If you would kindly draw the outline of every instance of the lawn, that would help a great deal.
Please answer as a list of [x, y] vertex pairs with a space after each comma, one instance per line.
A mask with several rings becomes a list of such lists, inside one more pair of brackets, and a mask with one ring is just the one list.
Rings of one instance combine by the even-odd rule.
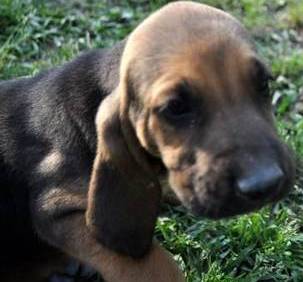
[[[165, 206], [156, 228], [156, 236], [167, 249], [171, 251], [184, 271], [189, 282], [200, 281], [207, 282], [226, 281], [238, 282], [269, 281], [303, 281], [303, 178], [298, 167], [297, 182], [290, 196], [282, 202], [274, 206], [265, 208], [259, 212], [227, 220], [217, 221], [201, 220], [192, 216], [182, 207], [173, 208]], [[34, 75], [40, 71], [65, 62], [76, 56], [83, 50], [108, 46], [123, 38], [148, 14], [169, 1], [114, 1], [96, 0], [78, 1], [0, 0], [0, 79]], [[273, 71], [275, 78], [271, 85], [273, 101], [279, 131], [296, 153], [298, 160], [303, 152], [303, 0], [208, 0], [203, 2], [223, 9], [233, 14], [251, 31], [259, 51]]]

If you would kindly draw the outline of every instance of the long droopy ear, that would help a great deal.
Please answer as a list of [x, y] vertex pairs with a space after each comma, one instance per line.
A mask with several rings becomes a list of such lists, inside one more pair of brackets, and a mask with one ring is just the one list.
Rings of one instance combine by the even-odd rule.
[[[158, 212], [161, 193], [160, 185], [150, 169], [144, 152], [137, 139], [133, 128], [131, 128], [128, 118], [125, 114], [121, 114], [121, 109], [125, 112], [122, 107], [121, 102], [123, 95], [117, 90], [104, 100], [98, 111], [97, 118], [97, 128], [98, 140], [97, 151], [90, 183], [88, 197], [88, 207], [86, 215], [87, 224], [89, 228], [100, 243], [117, 252], [137, 258], [141, 257], [148, 252], [152, 242], [153, 233]], [[125, 100], [123, 106], [126, 107]]]

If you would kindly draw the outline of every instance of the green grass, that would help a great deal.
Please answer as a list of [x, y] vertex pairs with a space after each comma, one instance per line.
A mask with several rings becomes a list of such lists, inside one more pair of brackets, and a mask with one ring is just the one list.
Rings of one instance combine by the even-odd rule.
[[[278, 281], [303, 281], [303, 179], [299, 172], [298, 180], [292, 193], [287, 199], [275, 206], [265, 208], [259, 212], [232, 219], [216, 222], [194, 218], [183, 208], [165, 207], [165, 212], [158, 222], [156, 230], [156, 235], [166, 248], [172, 252], [186, 274], [188, 281], [216, 282], [221, 281], [229, 282]], [[33, 75], [42, 70], [69, 60], [85, 49], [109, 46], [126, 36], [140, 20], [167, 1], [116, 1], [120, 5], [106, 4], [105, 0], [69, 1], [0, 0], [0, 79], [7, 79], [19, 76]], [[259, 51], [272, 68], [275, 79], [271, 86], [276, 111], [278, 128], [281, 134], [294, 150], [299, 158], [303, 153], [303, 122], [302, 113], [293, 110], [299, 94], [303, 89], [303, 5], [301, 0], [239, 0], [208, 0], [204, 2], [226, 10], [236, 16], [251, 32], [256, 42]]]

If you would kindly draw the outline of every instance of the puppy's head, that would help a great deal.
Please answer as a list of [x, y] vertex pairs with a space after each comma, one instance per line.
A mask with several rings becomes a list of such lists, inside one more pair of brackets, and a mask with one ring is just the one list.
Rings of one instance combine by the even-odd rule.
[[[187, 2], [177, 2], [166, 6], [144, 21], [129, 37], [121, 60], [120, 81], [117, 89], [102, 102], [97, 115], [98, 147], [88, 194], [87, 224], [98, 240], [111, 249], [136, 257], [144, 255], [150, 247], [160, 200], [159, 178], [166, 178], [181, 201], [197, 214], [215, 218], [234, 215], [256, 209], [267, 203], [278, 200], [288, 191], [293, 179], [293, 167], [287, 148], [279, 139], [274, 128], [268, 88], [269, 72], [258, 57], [246, 32], [236, 20], [224, 12], [204, 5]], [[157, 168], [163, 166], [165, 173], [160, 173]]]
[[176, 2], [165, 7], [143, 22], [130, 36], [122, 59], [120, 90], [121, 99], [120, 112], [121, 117], [129, 120], [140, 144], [148, 154], [157, 158], [164, 164], [169, 184], [182, 202], [196, 214], [216, 218], [238, 214], [256, 209], [267, 203], [280, 199], [290, 188], [293, 177], [293, 167], [288, 150], [278, 137], [274, 127], [268, 83], [271, 77], [269, 72], [258, 56], [246, 32], [237, 20], [222, 11], [204, 5], [188, 2]]

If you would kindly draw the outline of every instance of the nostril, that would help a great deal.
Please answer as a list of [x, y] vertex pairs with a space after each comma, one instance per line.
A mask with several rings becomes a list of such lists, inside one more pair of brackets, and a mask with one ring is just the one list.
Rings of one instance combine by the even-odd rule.
[[260, 167], [252, 171], [247, 175], [245, 175], [237, 179], [236, 182], [237, 190], [243, 195], [252, 198], [256, 198], [264, 196], [269, 194], [275, 190], [279, 187], [284, 178], [284, 174], [281, 168], [277, 165], [271, 165], [266, 167]]

